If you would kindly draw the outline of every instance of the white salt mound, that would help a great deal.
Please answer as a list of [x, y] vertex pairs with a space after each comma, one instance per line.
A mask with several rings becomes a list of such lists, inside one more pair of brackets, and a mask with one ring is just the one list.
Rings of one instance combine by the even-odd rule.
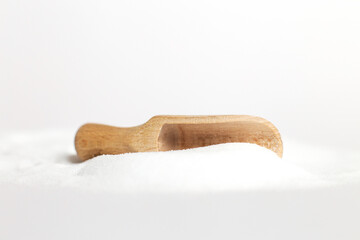
[[252, 189], [272, 187], [276, 186], [281, 187], [291, 185], [297, 186], [320, 181], [317, 177], [294, 165], [281, 159], [274, 153], [267, 149], [254, 144], [242, 143], [230, 143], [200, 148], [179, 151], [148, 153], [140, 153], [126, 154], [114, 156], [109, 155], [97, 157], [91, 160], [79, 170], [78, 175], [85, 177], [90, 176], [100, 178], [107, 181], [112, 182], [119, 188], [131, 190], [132, 189], [145, 190], [149, 189], [162, 190], [223, 190]]
[[97, 191], [127, 192], [162, 191], [195, 191], [199, 192], [210, 191], [233, 191], [271, 189], [287, 189], [320, 187], [344, 184], [358, 183], [360, 179], [360, 152], [344, 152], [318, 148], [285, 140], [285, 151], [284, 158], [280, 158], [273, 152], [257, 145], [245, 143], [229, 143], [200, 148], [178, 151], [122, 154], [99, 156], [82, 163], [77, 162], [73, 145], [73, 131], [68, 132], [53, 132], [18, 134], [8, 135], [0, 139], [0, 183], [11, 183], [31, 185], [45, 185], [69, 187]]

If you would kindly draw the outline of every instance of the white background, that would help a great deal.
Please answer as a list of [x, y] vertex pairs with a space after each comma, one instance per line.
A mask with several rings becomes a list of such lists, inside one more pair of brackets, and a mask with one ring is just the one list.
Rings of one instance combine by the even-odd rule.
[[20, 1], [0, 0], [0, 131], [20, 131], [28, 129], [55, 128], [75, 128], [86, 122], [96, 122], [122, 126], [140, 125], [156, 114], [248, 114], [262, 116], [273, 122], [284, 135], [308, 141], [332, 145], [349, 145], [354, 148], [359, 146], [360, 124], [360, 2], [355, 0], [321, 1], [213, 1], [188, 0], [182, 1], [126, 1], [44, 0]]
[[[153, 0], [0, 0], [0, 132], [63, 128], [75, 129], [85, 122], [105, 123], [120, 126], [140, 125], [156, 114], [246, 114], [262, 116], [273, 122], [283, 135], [312, 143], [360, 148], [360, 1], [354, 0], [251, 1], [223, 0]], [[153, 196], [95, 195], [74, 190], [62, 192], [58, 189], [40, 190], [7, 185], [0, 187], [0, 234], [3, 239], [112, 239], [121, 237], [127, 239], [359, 239], [359, 187], [286, 192], [254, 192], [200, 195]]]

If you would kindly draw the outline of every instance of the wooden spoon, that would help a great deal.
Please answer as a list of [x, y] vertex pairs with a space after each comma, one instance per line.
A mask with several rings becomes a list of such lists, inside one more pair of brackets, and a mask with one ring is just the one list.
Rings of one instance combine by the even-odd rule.
[[253, 143], [267, 148], [273, 151], [280, 157], [282, 157], [283, 149], [282, 141], [279, 132], [273, 124], [263, 118], [243, 115], [222, 115], [217, 116], [156, 116], [152, 118], [146, 123], [139, 126], [127, 128], [122, 128], [98, 124], [86, 124], [79, 128], [75, 138], [75, 146], [78, 156], [82, 160], [86, 160], [99, 155], [106, 154], [119, 154], [133, 152], [150, 152], [176, 150], [200, 147], [216, 144], [235, 142], [242, 142]]

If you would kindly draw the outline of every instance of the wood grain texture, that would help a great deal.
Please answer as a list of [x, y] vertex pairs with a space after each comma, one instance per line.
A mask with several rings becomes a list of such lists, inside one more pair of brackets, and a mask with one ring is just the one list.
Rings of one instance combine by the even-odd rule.
[[269, 149], [273, 151], [282, 158], [283, 148], [281, 137], [277, 129], [271, 122], [259, 117], [243, 115], [194, 116], [167, 116], [156, 116], [152, 118], [147, 122], [139, 126], [127, 128], [123, 128], [91, 123], [81, 126], [78, 131], [75, 138], [75, 146], [78, 156], [82, 160], [86, 160], [99, 155], [106, 154], [119, 154], [133, 152], [150, 152], [174, 150], [186, 149], [191, 148], [231, 142], [242, 142], [253, 143]]

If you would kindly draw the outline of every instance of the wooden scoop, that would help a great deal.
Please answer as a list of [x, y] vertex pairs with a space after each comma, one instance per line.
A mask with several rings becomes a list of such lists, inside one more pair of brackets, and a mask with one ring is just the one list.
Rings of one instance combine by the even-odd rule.
[[160, 151], [177, 150], [200, 147], [217, 144], [235, 142], [240, 142], [253, 143], [267, 148], [273, 151], [280, 157], [282, 157], [283, 149], [282, 141], [279, 132], [273, 124], [263, 118], [243, 115], [224, 115], [222, 116], [156, 116], [152, 118], [146, 123], [139, 126], [127, 128], [121, 128], [98, 124], [84, 124], [78, 131], [75, 138], [75, 146], [78, 156], [82, 160], [86, 160], [99, 155], [106, 154], [119, 154], [133, 152], [153, 152]]

